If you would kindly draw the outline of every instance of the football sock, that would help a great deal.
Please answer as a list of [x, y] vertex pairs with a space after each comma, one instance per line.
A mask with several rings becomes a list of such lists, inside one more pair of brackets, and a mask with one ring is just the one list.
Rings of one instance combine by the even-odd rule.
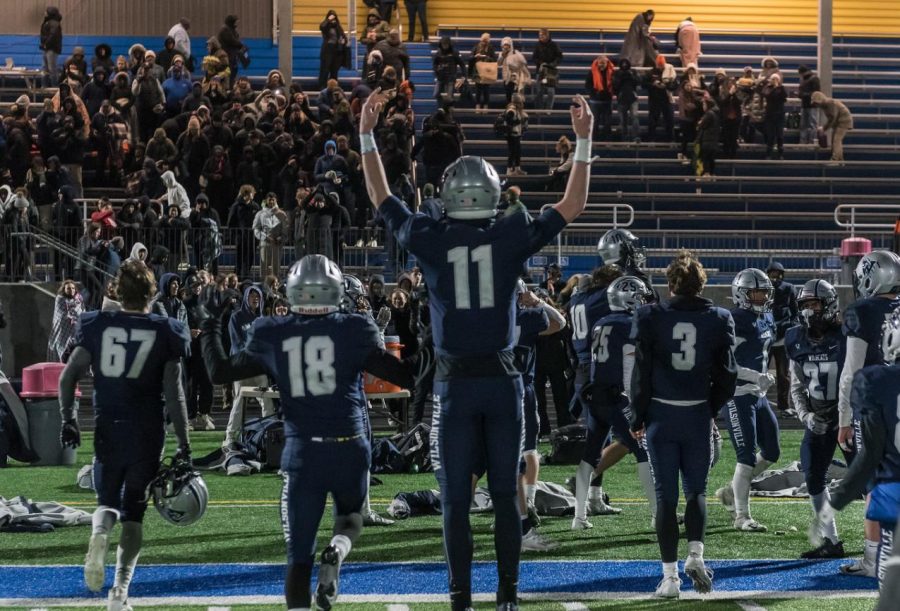
[[534, 505], [536, 493], [536, 484], [526, 484], [525, 489], [526, 497], [528, 505]]
[[591, 478], [593, 471], [593, 466], [585, 461], [581, 461], [578, 466], [575, 478], [576, 482], [575, 499], [575, 517], [581, 519], [586, 519], [587, 512], [586, 505], [586, 501]]
[[602, 472], [592, 478], [590, 484], [593, 487], [602, 487], [603, 481], [603, 474]]
[[703, 559], [704, 547], [704, 543], [700, 541], [694, 540], [688, 540], [688, 551], [690, 556], [695, 556]]
[[656, 494], [655, 485], [649, 461], [637, 463], [638, 476], [642, 486], [643, 490], [648, 502], [651, 516], [656, 516]]
[[588, 499], [592, 501], [597, 500], [603, 501], [603, 491], [602, 486], [598, 486], [592, 485], [589, 489], [588, 495]]
[[114, 585], [121, 588], [127, 592], [134, 573], [142, 545], [142, 523], [129, 521], [122, 523], [122, 531], [117, 550], [117, 559]]
[[879, 542], [867, 540], [865, 542], [863, 561], [866, 565], [875, 566], [878, 555], [878, 550]]
[[751, 480], [762, 473], [764, 471], [773, 463], [765, 459], [764, 459], [761, 453], [756, 453], [756, 464], [753, 468]]
[[287, 605], [289, 609], [308, 609], [311, 600], [310, 581], [313, 565], [313, 559], [311, 556], [308, 563], [300, 564], [288, 564], [285, 582], [285, 596]]
[[663, 574], [664, 578], [673, 577], [678, 579], [678, 562], [662, 562]]
[[[684, 524], [688, 541], [702, 542], [704, 538], [707, 514], [705, 494], [689, 494], [685, 494], [686, 503]], [[677, 522], [676, 524], [676, 533], [677, 531]]]
[[330, 545], [335, 547], [337, 549], [339, 556], [342, 561], [347, 557], [352, 547], [352, 543], [349, 537], [342, 535], [335, 535], [331, 540]]
[[118, 515], [118, 511], [102, 505], [97, 507], [92, 516], [92, 535], [108, 535], [115, 525]]
[[732, 483], [732, 487], [734, 494], [735, 511], [738, 516], [749, 516], [749, 502], [750, 484], [752, 477], [753, 467], [742, 463], [737, 463], [735, 467]]
[[[839, 539], [836, 527], [836, 522], [833, 516], [829, 523], [825, 524], [820, 524], [821, 535], [828, 539], [831, 543], [837, 543]], [[819, 512], [826, 502], [830, 500], [830, 492], [826, 489], [822, 492], [811, 496], [812, 505], [816, 514]]]

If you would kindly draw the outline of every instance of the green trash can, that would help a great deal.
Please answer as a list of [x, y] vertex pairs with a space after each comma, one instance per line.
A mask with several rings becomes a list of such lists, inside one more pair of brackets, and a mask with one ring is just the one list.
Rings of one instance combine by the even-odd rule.
[[[58, 379], [64, 367], [64, 363], [39, 363], [22, 369], [22, 391], [19, 395], [23, 398], [28, 420], [28, 432], [31, 448], [39, 456], [39, 460], [30, 464], [34, 466], [63, 465], [74, 466], [76, 459], [76, 449], [64, 448], [60, 445], [59, 438], [62, 423], [58, 395]], [[80, 397], [80, 391], [76, 391], [76, 397]], [[76, 411], [78, 403], [76, 398]]]

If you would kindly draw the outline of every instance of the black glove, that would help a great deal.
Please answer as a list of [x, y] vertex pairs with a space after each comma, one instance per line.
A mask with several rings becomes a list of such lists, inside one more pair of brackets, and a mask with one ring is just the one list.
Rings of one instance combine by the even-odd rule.
[[198, 322], [199, 328], [205, 331], [211, 331], [219, 327], [224, 312], [229, 306], [217, 302], [214, 293], [211, 292], [206, 300], [198, 299], [191, 307], [191, 314]]
[[173, 462], [187, 469], [193, 469], [191, 454], [191, 449], [189, 445], [185, 444], [186, 445], [179, 446], [175, 454]]
[[60, 443], [63, 448], [76, 448], [80, 446], [81, 440], [80, 430], [76, 420], [72, 419], [64, 422], [60, 432]]

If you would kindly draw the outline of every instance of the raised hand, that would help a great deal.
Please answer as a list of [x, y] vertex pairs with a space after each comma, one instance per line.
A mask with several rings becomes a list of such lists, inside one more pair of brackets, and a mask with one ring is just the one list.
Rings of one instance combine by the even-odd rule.
[[573, 128], [578, 138], [590, 138], [593, 130], [593, 116], [587, 101], [582, 95], [576, 95], [573, 100], [570, 110]]
[[387, 96], [382, 91], [380, 87], [374, 90], [366, 100], [361, 111], [359, 133], [371, 133], [377, 125], [382, 111], [387, 100]]

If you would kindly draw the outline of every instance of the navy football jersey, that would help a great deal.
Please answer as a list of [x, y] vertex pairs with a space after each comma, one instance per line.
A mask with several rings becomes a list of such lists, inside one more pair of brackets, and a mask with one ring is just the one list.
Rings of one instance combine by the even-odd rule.
[[855, 337], [867, 342], [867, 351], [864, 366], [883, 364], [884, 359], [881, 348], [882, 325], [894, 310], [900, 306], [900, 299], [889, 299], [878, 297], [871, 297], [858, 300], [847, 308], [843, 316], [843, 326], [844, 334], [848, 337]]
[[640, 307], [635, 316], [630, 338], [633, 344], [639, 342], [652, 352], [652, 398], [674, 403], [695, 404], [709, 401], [712, 382], [712, 373], [719, 363], [715, 362], [725, 349], [730, 350], [734, 343], [734, 323], [730, 313], [706, 300], [695, 300], [706, 306], [695, 309], [673, 308], [674, 301], [690, 303], [691, 298], [675, 297], [669, 301]]
[[900, 482], [900, 450], [896, 441], [900, 432], [900, 381], [900, 365], [877, 365], [864, 368], [855, 374], [851, 394], [851, 403], [855, 412], [859, 412], [863, 418], [872, 413], [883, 426], [880, 432], [875, 433], [885, 435], [884, 453], [879, 463], [875, 477], [876, 482]]
[[488, 225], [459, 221], [437, 221], [422, 214], [413, 214], [393, 195], [386, 200], [379, 209], [390, 229], [396, 233], [399, 243], [416, 257], [429, 290], [430, 311], [435, 349], [440, 355], [469, 356], [489, 354], [511, 349], [514, 344], [515, 310], [515, 288], [524, 264], [530, 256], [552, 240], [565, 226], [565, 219], [554, 209], [550, 208], [536, 219], [524, 214], [505, 216]]
[[264, 366], [279, 388], [285, 423], [285, 434], [289, 437], [346, 437], [366, 433], [366, 402], [361, 374], [367, 357], [378, 347], [379, 332], [371, 318], [356, 314], [334, 313], [322, 316], [263, 317], [256, 319], [250, 329], [244, 352]]
[[625, 312], [612, 312], [598, 321], [592, 330], [592, 356], [593, 364], [592, 381], [595, 386], [606, 388], [618, 387], [617, 393], [624, 389], [623, 370], [624, 353], [623, 349], [625, 345], [631, 345], [630, 334], [633, 322], [633, 315]]
[[515, 336], [516, 350], [524, 383], [532, 383], [535, 375], [536, 355], [536, 342], [541, 333], [549, 329], [549, 318], [541, 306], [531, 308], [517, 308]]
[[762, 372], [768, 369], [769, 348], [775, 337], [775, 323], [771, 313], [758, 314], [744, 308], [733, 308], [731, 312], [735, 327], [735, 359], [739, 367], [750, 369], [757, 372]]
[[139, 420], [162, 423], [164, 414], [164, 370], [167, 362], [189, 357], [191, 340], [187, 327], [180, 321], [155, 314], [143, 314], [118, 311], [94, 311], [82, 314], [76, 333], [75, 344], [90, 352], [94, 391], [94, 405], [98, 417], [111, 417], [117, 420]]
[[840, 374], [844, 363], [846, 341], [839, 327], [835, 326], [828, 330], [820, 341], [811, 341], [805, 327], [799, 325], [791, 328], [785, 333], [784, 344], [788, 358], [797, 363], [802, 374], [801, 381], [807, 390], [811, 410], [818, 413], [836, 409], [838, 404]]
[[572, 345], [580, 364], [590, 363], [592, 359], [591, 354], [592, 340], [591, 336], [592, 330], [598, 321], [610, 314], [606, 288], [574, 293], [569, 303], [569, 315], [572, 327]]

